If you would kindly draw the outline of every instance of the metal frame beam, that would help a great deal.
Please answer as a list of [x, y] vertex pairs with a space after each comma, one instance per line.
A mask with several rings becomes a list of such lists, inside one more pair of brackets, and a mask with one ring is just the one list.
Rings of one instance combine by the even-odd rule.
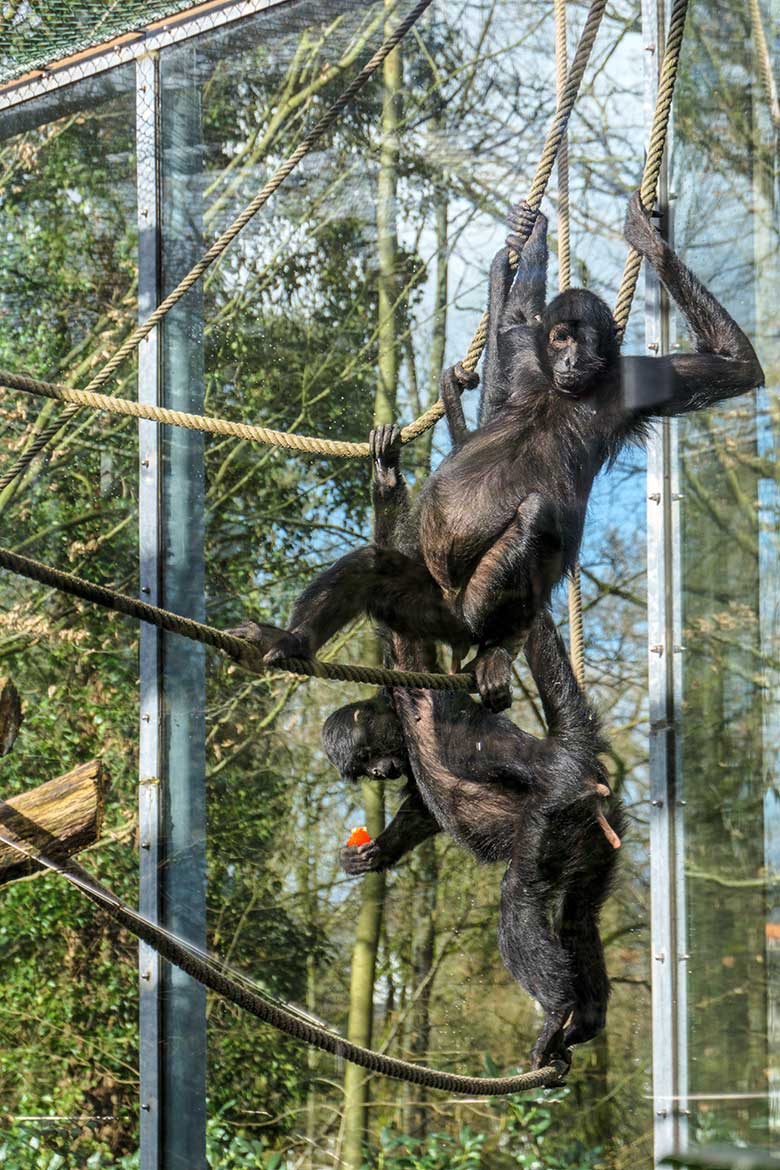
[[[160, 893], [158, 879], [162, 859], [160, 778], [163, 769], [161, 735], [162, 707], [161, 667], [162, 635], [155, 627], [141, 622], [139, 640], [140, 716], [139, 753], [139, 910], [153, 921], [160, 921]], [[159, 82], [158, 63], [155, 55], [139, 57], [136, 68], [136, 138], [139, 241], [139, 320], [143, 321], [160, 301]], [[148, 944], [139, 943], [139, 1062], [141, 1105], [140, 1148], [140, 1170], [157, 1170], [159, 1163], [161, 1052], [160, 958]], [[143, 419], [139, 423], [139, 577], [142, 596], [153, 605], [161, 605], [160, 507], [161, 427]], [[140, 345], [138, 359], [138, 401], [156, 405], [161, 402], [159, 334], [155, 329]]]
[[[657, 424], [648, 443], [647, 490], [647, 567], [650, 727], [650, 802], [651, 932], [654, 1144], [656, 1165], [663, 1165], [665, 1156], [687, 1148], [687, 1027], [684, 853], [684, 825], [679, 727], [682, 695], [682, 677], [679, 466], [676, 419]], [[645, 54], [645, 124], [649, 131], [656, 99], [666, 23], [663, 0], [642, 0], [642, 25]], [[666, 353], [672, 347], [670, 303], [653, 270], [645, 266], [645, 347], [652, 353]], [[667, 161], [665, 157], [659, 187], [659, 202], [668, 239], [672, 237]]]
[[124, 35], [94, 49], [25, 75], [0, 87], [0, 112], [95, 75], [114, 69], [118, 65], [135, 61], [208, 31], [228, 25], [290, 0], [228, 0], [228, 3], [206, 4]]

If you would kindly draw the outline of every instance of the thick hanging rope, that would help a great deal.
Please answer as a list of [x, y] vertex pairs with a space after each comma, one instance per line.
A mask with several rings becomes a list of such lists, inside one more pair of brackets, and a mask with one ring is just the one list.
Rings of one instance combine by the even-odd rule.
[[754, 41], [758, 62], [758, 69], [766, 94], [769, 105], [770, 117], [773, 129], [777, 133], [780, 128], [780, 104], [770, 56], [762, 14], [759, 0], [749, 0], [750, 16]]
[[[571, 284], [571, 265], [568, 134], [565, 134], [560, 145], [557, 162], [558, 200], [557, 219], [558, 261], [558, 283], [560, 292], [567, 290]], [[577, 683], [583, 688], [585, 680], [584, 642], [580, 568], [578, 563], [572, 571], [568, 587], [569, 635], [570, 660]], [[559, 106], [565, 88], [567, 73], [567, 35], [566, 0], [554, 0], [556, 75], [556, 93]]]
[[541, 1069], [509, 1077], [481, 1078], [449, 1073], [388, 1056], [354, 1043], [312, 1020], [294, 1008], [233, 977], [220, 962], [136, 912], [71, 859], [62, 861], [33, 847], [6, 831], [0, 833], [0, 839], [31, 860], [59, 874], [103, 909], [118, 923], [200, 984], [257, 1018], [296, 1039], [381, 1075], [434, 1089], [468, 1095], [496, 1096], [561, 1085], [568, 1069], [564, 1062], [557, 1062]]
[[[246, 225], [265, 204], [304, 158], [333, 126], [344, 109], [371, 78], [378, 68], [430, 5], [433, 0], [418, 0], [417, 4], [385, 40], [353, 80], [304, 137], [296, 149], [277, 169], [270, 179], [165, 299], [126, 339], [111, 358], [89, 382], [84, 391], [91, 392], [97, 390], [107, 382], [128, 355], [133, 352], [208, 269], [225, 251]], [[40, 452], [53, 440], [78, 412], [81, 407], [73, 402], [59, 419], [42, 429], [12, 467], [0, 479], [0, 490], [5, 488], [22, 474]], [[368, 444], [351, 444], [360, 450], [334, 453], [349, 454], [368, 454]], [[318, 450], [327, 453], [327, 440], [312, 440], [319, 443]]]
[[[688, 0], [675, 0], [671, 14], [667, 42], [660, 75], [656, 104], [640, 191], [641, 200], [644, 207], [650, 209], [655, 205], [657, 188], [665, 148], [688, 6]], [[642, 256], [632, 247], [628, 253], [613, 315], [617, 323], [620, 336], [624, 333], [628, 320], [641, 266]]]
[[[368, 444], [318, 438], [181, 412], [95, 393], [109, 379], [126, 356], [135, 349], [228, 246], [253, 215], [261, 208], [300, 160], [331, 126], [340, 112], [432, 1], [422, 0], [393, 34], [386, 40], [376, 54], [258, 194], [172, 292], [130, 336], [83, 390], [0, 370], [0, 384], [27, 392], [43, 395], [69, 404], [60, 418], [42, 430], [10, 470], [0, 477], [0, 491], [19, 477], [35, 458], [83, 406], [220, 435], [228, 435], [303, 452], [340, 456], [369, 456]], [[526, 204], [529, 212], [517, 226], [517, 233], [523, 241], [528, 237], [554, 165], [556, 155], [577, 96], [607, 0], [593, 0], [561, 100], [546, 140]], [[440, 400], [400, 432], [402, 442], [409, 443], [429, 429], [444, 413]], [[487, 316], [485, 312], [462, 365], [467, 372], [474, 372], [487, 337]]]
[[[268, 670], [262, 663], [262, 652], [251, 642], [208, 625], [150, 604], [105, 586], [95, 584], [68, 572], [56, 569], [0, 546], [0, 567], [78, 598], [136, 619], [217, 649], [240, 661], [248, 669], [260, 675]], [[273, 665], [273, 670], [281, 669], [297, 675], [383, 686], [399, 686], [450, 691], [473, 691], [477, 690], [474, 674], [446, 674], [392, 670], [379, 667], [321, 662], [317, 659], [287, 659]]]

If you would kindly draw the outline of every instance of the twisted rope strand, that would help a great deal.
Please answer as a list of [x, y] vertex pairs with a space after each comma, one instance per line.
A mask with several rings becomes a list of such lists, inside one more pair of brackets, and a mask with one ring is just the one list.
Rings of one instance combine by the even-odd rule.
[[[666, 142], [688, 6], [688, 0], [675, 0], [671, 15], [666, 49], [663, 60], [654, 115], [640, 191], [641, 201], [645, 208], [652, 208], [655, 204], [657, 188]], [[642, 257], [635, 249], [630, 248], [627, 257], [613, 315], [621, 338], [625, 331], [628, 321], [641, 267]]]
[[[278, 168], [264, 186], [216, 240], [174, 289], [140, 325], [130, 334], [100, 371], [88, 383], [84, 390], [91, 393], [104, 385], [124, 360], [156, 326], [222, 254], [246, 225], [271, 197], [303, 159], [332, 127], [344, 109], [371, 78], [378, 68], [430, 5], [433, 0], [418, 0], [417, 4], [383, 42], [367, 63], [303, 138], [296, 149]], [[0, 479], [0, 491], [16, 480], [40, 453], [60, 432], [78, 412], [80, 406], [72, 404], [53, 422], [43, 429], [7, 472]], [[345, 454], [368, 454], [367, 444], [363, 444], [365, 451], [350, 451]]]
[[[568, 133], [561, 140], [557, 163], [558, 195], [557, 231], [558, 241], [558, 282], [560, 292], [569, 289], [571, 281], [570, 207], [569, 198]], [[571, 664], [578, 685], [583, 688], [585, 680], [584, 639], [580, 569], [577, 563], [570, 577], [568, 587], [569, 643]], [[556, 68], [556, 92], [559, 105], [566, 84], [567, 68], [567, 25], [566, 0], [554, 0]]]
[[[572, 112], [605, 8], [607, 0], [593, 0], [590, 7], [568, 76], [540, 157], [526, 202], [532, 213], [537, 213], [550, 178], [557, 154]], [[488, 328], [488, 314], [485, 310], [462, 363], [466, 370], [471, 371], [475, 369], [486, 343]], [[535, 214], [525, 218], [518, 226], [517, 233], [523, 242], [529, 238], [533, 225]], [[510, 262], [515, 268], [518, 261], [517, 254], [510, 250]], [[437, 403], [440, 416], [443, 412], [443, 404]]]
[[[238, 660], [249, 670], [262, 675], [267, 669], [262, 662], [262, 655], [253, 643], [208, 625], [150, 604], [106, 586], [97, 585], [75, 575], [49, 566], [0, 546], [0, 567], [63, 592], [206, 645], [210, 645]], [[473, 674], [443, 674], [392, 670], [380, 667], [322, 662], [316, 659], [286, 659], [273, 665], [273, 670], [280, 669], [297, 675], [383, 686], [400, 686], [449, 691], [475, 691], [476, 683]]]
[[31, 846], [26, 842], [2, 832], [0, 840], [28, 858], [63, 877], [135, 936], [153, 948], [158, 954], [216, 994], [257, 1018], [296, 1039], [381, 1075], [432, 1088], [461, 1094], [495, 1096], [561, 1085], [568, 1069], [562, 1061], [543, 1068], [514, 1076], [482, 1078], [450, 1073], [388, 1056], [352, 1042], [330, 1029], [309, 1019], [293, 1007], [233, 978], [224, 965], [135, 911], [73, 860], [62, 861]]

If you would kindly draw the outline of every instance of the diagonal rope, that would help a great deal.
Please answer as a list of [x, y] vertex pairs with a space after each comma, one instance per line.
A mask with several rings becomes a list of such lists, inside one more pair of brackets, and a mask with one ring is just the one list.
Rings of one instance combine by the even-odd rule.
[[[303, 138], [296, 149], [277, 169], [263, 187], [216, 240], [173, 290], [157, 307], [125, 340], [110, 359], [85, 387], [86, 391], [95, 391], [106, 383], [129, 354], [133, 352], [208, 269], [225, 251], [246, 225], [265, 204], [304, 158], [333, 126], [345, 108], [371, 78], [378, 68], [430, 5], [433, 0], [418, 0], [417, 4], [383, 42], [367, 63]], [[0, 479], [0, 491], [16, 480], [37, 456], [60, 432], [78, 412], [79, 406], [72, 403], [59, 418], [40, 431], [16, 462]]]
[[0, 835], [0, 840], [31, 860], [61, 876], [109, 914], [113, 919], [171, 963], [205, 987], [257, 1018], [301, 1041], [381, 1075], [432, 1088], [461, 1094], [495, 1096], [561, 1085], [568, 1069], [562, 1061], [537, 1070], [508, 1077], [473, 1077], [446, 1072], [388, 1056], [352, 1042], [327, 1027], [317, 1023], [293, 1007], [232, 976], [224, 964], [135, 911], [72, 859], [60, 860], [33, 847], [22, 839], [10, 836], [7, 828]]
[[[75, 575], [49, 566], [0, 546], [0, 567], [70, 595], [213, 647], [236, 659], [249, 670], [258, 674], [266, 673], [258, 647], [249, 641], [195, 620], [150, 604], [106, 586], [97, 585]], [[466, 673], [449, 675], [435, 673], [402, 671], [352, 664], [329, 663], [314, 659], [288, 659], [274, 664], [273, 670], [281, 669], [297, 675], [383, 686], [401, 686], [450, 691], [473, 691], [477, 689], [474, 675]]]
[[[0, 477], [0, 491], [16, 479], [83, 406], [212, 433], [230, 435], [299, 451], [338, 456], [368, 456], [368, 444], [318, 438], [174, 411], [95, 393], [108, 380], [124, 359], [192, 286], [285, 179], [296, 164], [331, 125], [339, 113], [432, 1], [422, 0], [391, 35], [348, 88], [313, 128], [286, 162], [173, 291], [129, 337], [95, 377], [81, 390], [1, 370], [0, 384], [70, 403], [60, 417], [42, 430], [8, 472]], [[593, 0], [561, 99], [550, 127], [526, 203], [533, 215], [517, 229], [522, 239], [527, 239], [554, 166], [555, 159], [576, 99], [607, 1]], [[410, 443], [434, 425], [444, 412], [440, 400], [400, 432], [403, 443]], [[462, 365], [468, 371], [475, 370], [486, 341], [488, 313], [484, 313]]]
[[[662, 64], [654, 115], [640, 190], [642, 205], [649, 210], [655, 205], [657, 188], [666, 143], [688, 7], [688, 0], [675, 0], [671, 14], [666, 47]], [[621, 337], [625, 331], [628, 320], [642, 262], [642, 257], [634, 248], [630, 248], [626, 261], [613, 315]]]

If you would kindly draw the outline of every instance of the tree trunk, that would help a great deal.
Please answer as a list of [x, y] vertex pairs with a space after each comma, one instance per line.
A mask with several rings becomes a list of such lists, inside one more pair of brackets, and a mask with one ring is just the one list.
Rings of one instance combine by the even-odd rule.
[[[102, 828], [104, 809], [104, 796], [108, 783], [99, 761], [93, 760], [30, 791], [0, 802], [0, 833], [3, 837], [55, 856], [59, 859], [74, 854], [98, 839]], [[18, 849], [0, 840], [0, 885], [15, 880], [41, 869], [35, 862], [22, 858]]]
[[[397, 48], [387, 58], [383, 67], [382, 137], [377, 192], [378, 296], [378, 379], [374, 415], [375, 424], [391, 422], [394, 418], [398, 379], [397, 296], [397, 255], [396, 200], [402, 70], [400, 54]], [[368, 874], [363, 878], [360, 909], [352, 958], [348, 1035], [355, 1042], [370, 1046], [372, 1038], [375, 971], [381, 929], [385, 883], [384, 874]], [[363, 1164], [363, 1147], [368, 1121], [369, 1087], [366, 1071], [347, 1063], [345, 1067], [342, 1159], [340, 1164], [347, 1170], [358, 1170]], [[384, 794], [382, 784], [365, 782], [362, 786], [367, 830], [374, 839], [384, 827]], [[381, 660], [381, 651], [377, 645], [376, 660]]]
[[[417, 861], [415, 872], [414, 920], [412, 943], [412, 993], [415, 997], [409, 1019], [407, 1047], [410, 1059], [427, 1057], [430, 1041], [430, 1017], [429, 1013], [432, 985], [430, 975], [434, 959], [436, 928], [436, 901], [438, 872], [435, 839], [431, 838], [421, 844], [416, 851]], [[424, 1137], [427, 1129], [426, 1093], [421, 1087], [409, 1085], [404, 1088], [407, 1102], [405, 1128], [414, 1137]]]

